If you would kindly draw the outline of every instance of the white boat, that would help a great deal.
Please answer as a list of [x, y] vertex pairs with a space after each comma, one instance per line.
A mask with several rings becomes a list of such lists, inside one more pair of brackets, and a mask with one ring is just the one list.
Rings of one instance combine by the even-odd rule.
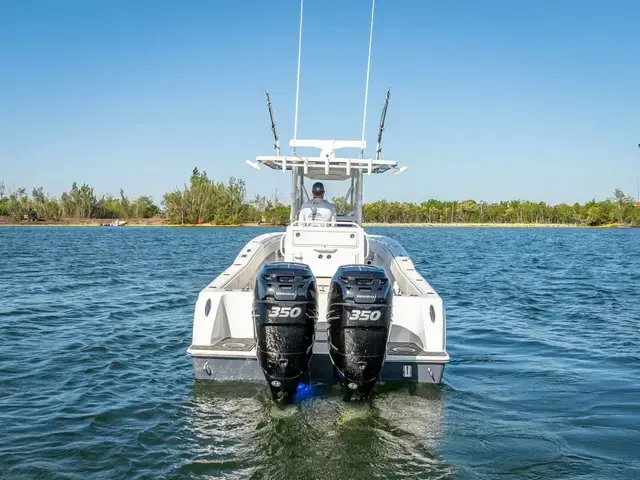
[[123, 220], [114, 220], [113, 222], [107, 223], [103, 223], [99, 225], [102, 226], [107, 226], [111, 227], [126, 226], [128, 222], [129, 221]]
[[[377, 382], [441, 383], [445, 366], [450, 359], [446, 349], [446, 315], [442, 299], [418, 271], [404, 248], [396, 241], [385, 236], [369, 234], [362, 227], [364, 179], [371, 175], [403, 172], [408, 167], [400, 167], [396, 161], [380, 159], [380, 144], [389, 97], [388, 92], [379, 131], [375, 158], [336, 155], [341, 148], [365, 151], [364, 130], [362, 140], [301, 140], [296, 138], [297, 106], [291, 155], [280, 155], [279, 142], [268, 96], [276, 154], [271, 156], [259, 156], [249, 165], [260, 170], [262, 166], [291, 175], [291, 218], [285, 232], [272, 232], [257, 236], [244, 246], [231, 265], [200, 292], [195, 307], [192, 342], [187, 351], [192, 358], [195, 376], [199, 380], [229, 380], [266, 381], [275, 400], [285, 402], [292, 400], [300, 383], [340, 382], [344, 399], [368, 398]], [[349, 186], [342, 205], [351, 206], [349, 211], [340, 211], [335, 222], [302, 222], [297, 219], [301, 205], [308, 196], [305, 181], [342, 180]], [[303, 148], [319, 150], [319, 156], [304, 156], [296, 153]]]

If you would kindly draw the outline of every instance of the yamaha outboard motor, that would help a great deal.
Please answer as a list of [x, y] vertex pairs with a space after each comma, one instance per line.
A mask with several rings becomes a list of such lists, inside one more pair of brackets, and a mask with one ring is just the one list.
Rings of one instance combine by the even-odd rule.
[[277, 262], [264, 265], [257, 277], [254, 292], [253, 310], [258, 360], [275, 400], [287, 403], [293, 399], [301, 377], [308, 369], [312, 354], [312, 349], [315, 337], [315, 326], [317, 319], [317, 288], [315, 278], [307, 265], [298, 263]]
[[329, 350], [330, 356], [342, 388], [343, 399], [347, 401], [355, 394], [363, 399], [368, 398], [381, 372], [384, 362], [391, 321], [393, 291], [385, 271], [381, 267], [358, 265], [345, 265], [338, 269], [331, 281], [327, 311]]

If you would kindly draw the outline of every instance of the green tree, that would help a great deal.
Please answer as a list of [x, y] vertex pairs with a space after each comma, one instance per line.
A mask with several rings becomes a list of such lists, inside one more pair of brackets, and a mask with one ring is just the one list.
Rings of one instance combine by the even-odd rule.
[[619, 223], [630, 223], [634, 212], [634, 202], [631, 196], [626, 194], [619, 189], [615, 189], [614, 196], [612, 200], [615, 204], [617, 208], [617, 219]]
[[9, 203], [9, 199], [6, 194], [7, 194], [6, 188], [4, 183], [0, 181], [0, 216], [9, 216], [10, 214]]
[[21, 220], [28, 213], [29, 207], [29, 201], [28, 196], [24, 188], [19, 188], [9, 196], [9, 215], [15, 220]]

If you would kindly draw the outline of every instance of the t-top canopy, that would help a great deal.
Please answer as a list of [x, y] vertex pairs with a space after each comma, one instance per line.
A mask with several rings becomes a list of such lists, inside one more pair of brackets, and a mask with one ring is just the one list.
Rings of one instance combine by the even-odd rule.
[[[291, 140], [290, 146], [294, 148], [294, 154], [287, 156], [256, 156], [257, 163], [247, 161], [247, 163], [255, 168], [262, 164], [274, 169], [284, 171], [290, 171], [295, 167], [301, 168], [304, 176], [310, 179], [329, 180], [344, 180], [350, 178], [361, 171], [370, 175], [393, 170], [400, 172], [406, 170], [406, 167], [398, 168], [398, 161], [358, 158], [344, 158], [336, 157], [336, 150], [343, 148], [357, 148], [363, 151], [366, 146], [365, 141], [317, 140]], [[305, 148], [316, 148], [321, 150], [321, 155], [316, 157], [304, 156], [298, 156], [295, 152], [296, 147]]]

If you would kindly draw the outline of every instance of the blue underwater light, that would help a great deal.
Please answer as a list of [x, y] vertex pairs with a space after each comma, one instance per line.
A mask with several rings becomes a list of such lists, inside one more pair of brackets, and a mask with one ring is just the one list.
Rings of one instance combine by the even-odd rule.
[[310, 398], [314, 396], [316, 392], [316, 385], [310, 385], [302, 383], [299, 383], [297, 387], [296, 396], [295, 394], [296, 401], [301, 401]]

